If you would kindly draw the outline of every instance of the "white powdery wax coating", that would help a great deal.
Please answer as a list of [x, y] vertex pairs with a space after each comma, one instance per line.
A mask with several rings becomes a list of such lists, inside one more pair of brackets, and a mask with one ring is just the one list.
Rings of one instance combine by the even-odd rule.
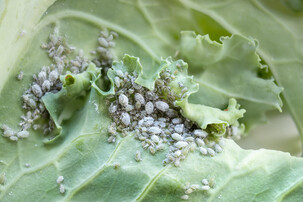
[[154, 110], [154, 106], [152, 102], [147, 102], [145, 106], [146, 113], [148, 114], [152, 114]]

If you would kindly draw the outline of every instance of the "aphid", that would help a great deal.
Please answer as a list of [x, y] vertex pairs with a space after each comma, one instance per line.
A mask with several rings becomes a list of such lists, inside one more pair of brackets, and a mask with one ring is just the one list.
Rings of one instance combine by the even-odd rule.
[[29, 136], [29, 132], [24, 130], [19, 132], [18, 131], [17, 136], [19, 138], [27, 138]]
[[194, 142], [194, 138], [192, 137], [186, 137], [185, 140], [187, 142]]
[[110, 47], [114, 47], [116, 45], [115, 42], [110, 41], [109, 43], [108, 41], [108, 46]]
[[205, 185], [200, 188], [202, 189], [200, 190], [207, 191], [211, 188], [207, 185]]
[[141, 105], [145, 105], [145, 100], [143, 96], [139, 93], [135, 93], [135, 100], [141, 104]]
[[64, 181], [64, 177], [63, 176], [59, 176], [56, 181], [59, 185], [61, 183]]
[[64, 194], [65, 192], [65, 186], [62, 184], [60, 184], [59, 190], [61, 194]]
[[156, 108], [161, 111], [164, 112], [168, 110], [169, 109], [169, 105], [165, 102], [161, 101], [157, 101], [155, 104]]
[[151, 147], [150, 145], [149, 150], [151, 154], [155, 154], [156, 152], [155, 148], [152, 146]]
[[182, 133], [184, 129], [184, 125], [183, 124], [179, 124], [175, 126], [174, 130], [178, 133]]
[[202, 184], [206, 185], [210, 184], [209, 183], [207, 179], [202, 179]]
[[177, 167], [181, 166], [180, 165], [180, 159], [177, 158], [174, 162], [174, 165]]
[[24, 76], [24, 72], [22, 71], [21, 70], [17, 76], [17, 78], [20, 82], [22, 80]]
[[138, 149], [135, 154], [135, 159], [137, 162], [142, 161], [141, 154], [141, 153]]
[[128, 112], [133, 110], [134, 108], [134, 106], [132, 105], [127, 105], [125, 108], [126, 111]]
[[178, 150], [174, 152], [174, 156], [177, 157], [178, 157], [183, 153], [179, 150]]
[[16, 136], [10, 136], [10, 138], [9, 136], [10, 140], [14, 141], [18, 141], [18, 137]]
[[199, 150], [201, 154], [206, 155], [208, 152], [208, 150], [203, 147], [200, 147]]
[[200, 129], [196, 129], [195, 131], [194, 129], [194, 135], [196, 136], [205, 138], [208, 134], [204, 131]]
[[25, 163], [24, 167], [25, 166], [27, 168], [29, 168], [31, 165], [29, 163]]
[[181, 135], [177, 133], [173, 133], [171, 136], [174, 140], [179, 141], [181, 141], [183, 139]]
[[107, 141], [110, 143], [114, 143], [116, 140], [117, 139], [113, 136], [110, 136]]
[[116, 70], [116, 74], [121, 78], [125, 77], [124, 76], [124, 73], [120, 70]]
[[128, 104], [128, 97], [123, 94], [122, 93], [119, 97], [119, 102], [122, 106], [126, 107]]
[[189, 196], [188, 195], [185, 195], [181, 196], [181, 199], [184, 200], [188, 200], [189, 198]]
[[159, 134], [163, 131], [158, 127], [150, 127], [148, 131], [153, 134]]
[[104, 47], [105, 47], [105, 48], [109, 46], [107, 45], [109, 45], [107, 40], [105, 38], [101, 37], [99, 37], [98, 40], [99, 44]]
[[160, 139], [159, 138], [158, 136], [154, 135], [152, 135], [151, 138], [152, 141], [156, 143], [158, 143]]
[[[134, 88], [133, 90], [132, 88], [128, 90], [128, 92], [131, 96], [134, 92]], [[140, 105], [140, 107], [141, 107], [141, 106]]]
[[32, 87], [32, 90], [35, 96], [36, 95], [37, 97], [41, 97], [43, 94], [41, 88], [38, 84], [34, 84]]
[[215, 146], [215, 150], [217, 153], [221, 153], [223, 150], [219, 144], [216, 144]]
[[50, 84], [49, 80], [44, 80], [44, 82], [42, 84], [42, 90], [45, 92], [49, 91], [51, 86], [51, 82]]
[[180, 118], [174, 118], [173, 120], [172, 118], [172, 123], [175, 124], [181, 124], [182, 123], [182, 119]]
[[49, 81], [52, 83], [54, 83], [59, 77], [58, 71], [56, 70], [54, 70], [50, 72], [49, 77]]
[[111, 104], [109, 108], [109, 113], [113, 114], [114, 113], [117, 111], [117, 106], [113, 104]]
[[97, 52], [102, 53], [106, 53], [107, 49], [102, 47], [97, 47], [96, 51], [97, 49]]
[[185, 194], [191, 194], [194, 190], [192, 188], [188, 188], [185, 192]]
[[194, 190], [198, 190], [200, 187], [200, 185], [196, 184], [194, 184], [189, 187]]
[[154, 106], [152, 102], [147, 102], [145, 106], [145, 110], [147, 114], [152, 114], [154, 110]]
[[200, 147], [205, 145], [205, 143], [202, 139], [198, 138], [196, 138], [196, 142], [199, 147], [200, 145]]
[[114, 80], [115, 84], [119, 89], [121, 82], [120, 80], [119, 77], [115, 77]]
[[15, 135], [15, 133], [12, 129], [8, 128], [6, 129], [4, 129], [3, 136], [6, 137], [10, 137]]
[[179, 142], [175, 143], [175, 146], [178, 148], [183, 148], [189, 145], [188, 144], [188, 143], [184, 141], [177, 141]]
[[212, 156], [216, 155], [215, 154], [215, 151], [213, 149], [209, 148], [207, 148], [207, 152]]
[[225, 140], [222, 138], [221, 138], [218, 143], [221, 147], [224, 147], [225, 145]]
[[6, 180], [5, 172], [4, 174], [3, 172], [0, 176], [0, 184], [3, 185], [5, 184]]

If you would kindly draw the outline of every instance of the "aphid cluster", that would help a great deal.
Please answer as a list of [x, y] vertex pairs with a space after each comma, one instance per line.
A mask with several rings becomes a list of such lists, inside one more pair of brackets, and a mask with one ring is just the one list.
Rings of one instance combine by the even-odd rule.
[[[22, 94], [23, 107], [25, 114], [21, 116], [21, 120], [19, 124], [20, 130], [17, 132], [5, 125], [1, 126], [3, 132], [3, 136], [8, 138], [13, 141], [16, 141], [21, 138], [27, 138], [29, 135], [29, 129], [31, 128], [35, 130], [41, 129], [45, 135], [52, 131], [55, 126], [46, 109], [42, 101], [42, 97], [48, 92], [56, 93], [62, 89], [62, 83], [60, 80], [60, 75], [64, 75], [66, 71], [70, 71], [75, 74], [85, 71], [90, 62], [84, 55], [83, 50], [79, 50], [75, 57], [71, 58], [70, 55], [76, 51], [76, 48], [69, 46], [63, 37], [59, 36], [59, 32], [57, 28], [55, 28], [53, 33], [49, 37], [49, 42], [41, 45], [41, 48], [46, 50], [48, 55], [54, 63], [49, 66], [44, 66], [39, 73], [33, 75], [33, 82], [29, 88]], [[112, 40], [118, 36], [115, 32], [102, 31], [101, 36], [98, 40], [101, 46], [96, 49], [100, 51], [100, 56], [92, 61], [98, 66], [103, 65], [111, 66], [113, 56], [109, 48], [116, 44]], [[20, 81], [24, 78], [24, 72], [20, 71], [16, 78]], [[37, 121], [40, 117], [45, 120], [43, 125]]]
[[200, 191], [207, 191], [214, 187], [214, 180], [212, 177], [210, 180], [206, 179], [202, 179], [201, 184], [202, 182], [202, 185], [198, 184], [188, 184], [184, 186], [184, 195], [181, 196], [181, 199], [184, 200], [188, 200], [190, 196], [193, 192]]
[[59, 176], [56, 181], [59, 186], [59, 192], [62, 194], [66, 193], [65, 192], [65, 185], [63, 184], [64, 178], [63, 176]]
[[[170, 89], [169, 84], [176, 76], [168, 70], [162, 72], [156, 81], [154, 90], [152, 91], [136, 83], [135, 81], [137, 77], [136, 73], [131, 74], [120, 70], [115, 70], [116, 75], [114, 79], [115, 91], [115, 95], [108, 96], [107, 102], [109, 106], [109, 113], [113, 121], [108, 128], [109, 135], [108, 142], [113, 143], [117, 140], [118, 133], [123, 135], [121, 136], [126, 136], [128, 132], [134, 133], [134, 137], [141, 142], [143, 149], [147, 150], [153, 155], [162, 150], [168, 150], [166, 157], [163, 161], [164, 165], [172, 163], [176, 166], [180, 166], [180, 161], [184, 160], [188, 153], [197, 150], [203, 155], [208, 155], [213, 156], [223, 151], [223, 139], [216, 140], [216, 142], [208, 139], [208, 133], [204, 130], [200, 129], [195, 123], [187, 119], [182, 116], [178, 107], [174, 106], [175, 99], [182, 99], [188, 91], [182, 83], [178, 83], [182, 93], [177, 95]], [[135, 155], [136, 162], [142, 161], [141, 154], [138, 150]]]

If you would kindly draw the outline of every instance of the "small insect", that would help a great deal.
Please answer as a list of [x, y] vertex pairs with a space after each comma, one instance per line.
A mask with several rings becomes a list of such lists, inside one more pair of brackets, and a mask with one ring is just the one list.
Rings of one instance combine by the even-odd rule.
[[189, 198], [189, 196], [188, 195], [185, 195], [181, 196], [181, 199], [184, 200], [188, 200]]
[[60, 184], [59, 188], [59, 192], [62, 194], [66, 193], [65, 192], [65, 186], [62, 184]]
[[138, 149], [135, 154], [135, 159], [137, 162], [142, 161], [141, 154], [141, 153]]
[[174, 140], [179, 141], [181, 141], [183, 139], [181, 135], [177, 133], [173, 133], [171, 136]]
[[152, 102], [147, 102], [145, 106], [145, 110], [147, 114], [152, 114], [154, 110], [154, 106]]
[[64, 181], [64, 177], [63, 176], [59, 176], [56, 181], [59, 185], [61, 183]]
[[169, 109], [169, 105], [165, 102], [161, 101], [157, 101], [155, 104], [156, 108], [159, 110], [164, 112], [168, 110]]
[[189, 145], [188, 144], [188, 143], [184, 141], [177, 141], [179, 142], [175, 143], [175, 146], [178, 148], [183, 148]]
[[201, 154], [206, 155], [208, 152], [208, 150], [203, 147], [200, 147], [199, 150]]
[[17, 78], [20, 82], [22, 80], [24, 76], [24, 72], [22, 71], [21, 70], [17, 76]]
[[216, 154], [214, 150], [210, 148], [207, 148], [207, 152], [212, 156], [214, 156]]

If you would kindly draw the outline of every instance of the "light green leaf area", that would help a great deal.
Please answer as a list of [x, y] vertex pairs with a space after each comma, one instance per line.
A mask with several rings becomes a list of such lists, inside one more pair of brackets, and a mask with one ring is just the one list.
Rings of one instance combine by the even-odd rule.
[[202, 104], [209, 106], [223, 108], [230, 98], [236, 98], [241, 105], [247, 112], [241, 122], [245, 123], [248, 129], [253, 125], [260, 122], [265, 121], [266, 118], [264, 113], [269, 110], [276, 109], [281, 109], [282, 103], [279, 95], [282, 89], [276, 85], [272, 79], [265, 79], [258, 77], [258, 71], [263, 68], [268, 68], [260, 64], [259, 57], [256, 53], [257, 46], [255, 41], [243, 37], [236, 34], [230, 38], [226, 37], [220, 39], [222, 43], [210, 40], [208, 35], [202, 36], [189, 31], [181, 33], [181, 44], [180, 53], [190, 65], [190, 73], [194, 74], [196, 82], [199, 83], [199, 92], [193, 95], [188, 99], [192, 102]]
[[231, 1], [222, 0], [218, 1], [204, 0], [205, 1], [189, 0], [181, 1], [186, 7], [194, 10], [197, 12], [208, 15], [212, 18], [232, 34], [240, 34], [249, 37], [253, 37], [259, 41], [259, 46], [256, 51], [268, 65], [275, 79], [279, 85], [284, 88], [282, 94], [288, 109], [291, 113], [294, 120], [301, 135], [301, 140], [303, 140], [303, 110], [302, 105], [303, 87], [303, 73], [302, 69], [303, 61], [303, 38], [302, 36], [303, 24], [302, 1], [276, 1], [272, 0], [266, 1], [253, 0], [249, 1], [243, 1], [239, 0]]
[[[233, 141], [227, 141], [224, 152], [214, 157], [206, 157], [196, 153], [191, 153], [179, 168], [171, 166], [163, 167], [164, 152], [153, 156], [142, 150], [143, 161], [139, 163], [134, 161], [135, 151], [142, 146], [130, 135], [124, 138], [118, 139], [116, 144], [107, 144], [107, 127], [110, 121], [102, 92], [97, 90], [98, 84], [92, 83], [82, 96], [73, 98], [70, 104], [65, 104], [63, 108], [73, 107], [72, 117], [54, 111], [62, 130], [61, 138], [51, 144], [44, 144], [45, 137], [41, 131], [30, 131], [30, 137], [13, 143], [6, 138], [0, 138], [0, 201], [135, 201], [180, 201], [180, 197], [184, 194], [183, 185], [187, 183], [200, 184], [201, 179], [215, 177], [215, 187], [208, 192], [196, 191], [190, 195], [190, 201], [235, 201], [240, 199], [244, 201], [273, 201], [283, 199], [290, 201], [299, 201], [302, 197], [302, 160], [284, 153], [264, 150], [254, 151], [241, 150]], [[196, 9], [185, 8], [181, 2], [172, 0], [168, 1], [158, 0], [152, 1], [104, 0], [100, 1], [90, 0], [34, 0], [28, 1], [10, 0], [0, 2], [0, 59], [0, 90], [0, 121], [18, 131], [19, 118], [23, 113], [21, 95], [31, 84], [33, 74], [37, 73], [43, 66], [52, 64], [47, 55], [40, 47], [41, 42], [45, 42], [55, 26], [59, 27], [60, 34], [66, 37], [69, 44], [83, 49], [87, 57], [92, 58], [88, 53], [97, 47], [97, 37], [100, 29], [107, 28], [121, 35], [116, 41], [117, 45], [113, 51], [119, 60], [126, 53], [139, 57], [143, 67], [143, 80], [150, 79], [150, 75], [154, 75], [154, 68], [161, 64], [161, 57], [173, 56], [178, 48], [181, 30], [192, 30], [200, 34], [209, 33], [212, 39], [218, 40], [220, 36], [231, 35], [213, 20]], [[60, 194], [56, 180], [59, 175], [64, 175], [65, 194]], [[24, 71], [24, 79], [18, 82], [15, 77], [21, 70]], [[228, 105], [225, 96], [221, 105], [223, 110]], [[22, 30], [27, 31], [24, 36], [19, 35]], [[119, 164], [120, 168], [114, 170], [114, 166]], [[31, 164], [28, 169], [24, 164]], [[273, 31], [266, 28], [267, 33]]]
[[[53, 132], [51, 139], [48, 141], [43, 141], [48, 144], [54, 142], [61, 137], [62, 131], [62, 127], [61, 125], [64, 121], [69, 120], [74, 116], [78, 116], [74, 113], [78, 110], [80, 110], [84, 107], [84, 103], [87, 102], [87, 94], [91, 89], [92, 83], [95, 83], [96, 80], [100, 78], [100, 68], [96, 68], [95, 64], [90, 64], [85, 72], [78, 74], [74, 75], [69, 72], [66, 73], [66, 75], [62, 75], [60, 79], [62, 80], [63, 88], [57, 93], [48, 93], [41, 98], [46, 108], [55, 124], [56, 128]], [[95, 110], [98, 111], [99, 107], [99, 101], [93, 100], [88, 100], [95, 106]], [[65, 134], [69, 134], [66, 131]]]

